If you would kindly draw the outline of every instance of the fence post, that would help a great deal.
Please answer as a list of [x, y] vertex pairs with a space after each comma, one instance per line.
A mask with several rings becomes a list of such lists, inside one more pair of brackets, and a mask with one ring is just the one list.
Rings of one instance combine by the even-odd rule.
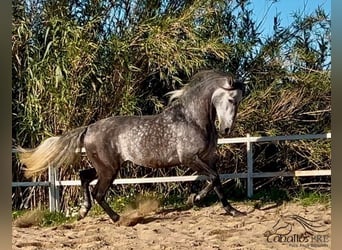
[[54, 212], [59, 211], [59, 191], [57, 185], [56, 187], [56, 182], [57, 170], [51, 165], [49, 165], [48, 172], [49, 190], [49, 208], [50, 212]]
[[250, 140], [250, 135], [251, 134], [247, 133], [247, 171], [247, 194], [248, 198], [251, 198], [253, 195], [253, 152], [252, 143]]
[[57, 186], [58, 170], [58, 168], [53, 168], [54, 174], [54, 176], [55, 180], [54, 178], [55, 192], [55, 203], [56, 211], [59, 212], [60, 210], [60, 186]]

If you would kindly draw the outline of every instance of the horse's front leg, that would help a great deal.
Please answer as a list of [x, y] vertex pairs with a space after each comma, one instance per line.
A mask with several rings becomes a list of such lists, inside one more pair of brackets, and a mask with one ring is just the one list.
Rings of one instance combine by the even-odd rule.
[[196, 194], [197, 193], [191, 194], [188, 198], [187, 202], [189, 205], [193, 205], [199, 202], [204, 198], [206, 197], [209, 192], [213, 190], [213, 187], [212, 182], [213, 181], [209, 180], [206, 186], [206, 187]]
[[81, 219], [85, 217], [88, 213], [91, 208], [92, 205], [91, 200], [89, 186], [91, 181], [93, 181], [97, 176], [95, 168], [91, 168], [89, 169], [83, 170], [79, 172], [81, 182], [81, 186], [83, 193], [83, 197], [84, 201], [79, 211], [79, 219]]
[[212, 179], [213, 186], [214, 190], [216, 193], [223, 206], [223, 207], [228, 214], [233, 216], [235, 217], [242, 216], [246, 215], [246, 212], [242, 212], [233, 207], [228, 201], [226, 195], [224, 194], [221, 182], [219, 178], [219, 177], [218, 173], [217, 176], [213, 176]]
[[[189, 205], [193, 205], [199, 202], [205, 198], [208, 194], [210, 192], [213, 190], [213, 184], [212, 180], [207, 180], [207, 185], [200, 191], [196, 194], [191, 194], [187, 202]], [[215, 154], [211, 159], [209, 163], [210, 168], [215, 171], [217, 171], [215, 167], [218, 160], [217, 156]], [[201, 168], [198, 168], [198, 172], [203, 174], [208, 175], [207, 172], [203, 172]]]
[[224, 194], [221, 182], [217, 171], [214, 167], [210, 167], [209, 165], [204, 162], [196, 155], [193, 159], [189, 165], [191, 167], [194, 169], [198, 169], [200, 168], [202, 172], [206, 174], [210, 179], [210, 183], [206, 187], [206, 188], [201, 191], [195, 198], [202, 198], [201, 195], [205, 195], [213, 188], [217, 195], [225, 210], [229, 215], [236, 216], [242, 216], [247, 214], [245, 212], [241, 212], [230, 205], [225, 194]]

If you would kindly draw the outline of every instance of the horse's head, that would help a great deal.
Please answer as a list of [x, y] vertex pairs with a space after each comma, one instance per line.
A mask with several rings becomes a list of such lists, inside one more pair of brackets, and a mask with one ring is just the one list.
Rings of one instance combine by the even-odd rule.
[[228, 78], [226, 78], [225, 81], [221, 81], [224, 82], [216, 88], [212, 95], [212, 103], [215, 108], [219, 124], [219, 132], [222, 136], [226, 136], [230, 134], [233, 129], [239, 104], [242, 98], [243, 92], [243, 82], [236, 80], [231, 80]]

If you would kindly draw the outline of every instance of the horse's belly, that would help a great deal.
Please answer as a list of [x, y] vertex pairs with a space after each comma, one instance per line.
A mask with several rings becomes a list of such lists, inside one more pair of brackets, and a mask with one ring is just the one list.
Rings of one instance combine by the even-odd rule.
[[150, 153], [143, 155], [130, 155], [127, 160], [128, 160], [134, 163], [134, 164], [146, 167], [155, 168], [161, 168], [174, 166], [180, 164], [178, 157], [179, 156], [171, 156], [173, 155], [168, 156], [164, 156], [159, 154], [151, 155], [151, 151]]

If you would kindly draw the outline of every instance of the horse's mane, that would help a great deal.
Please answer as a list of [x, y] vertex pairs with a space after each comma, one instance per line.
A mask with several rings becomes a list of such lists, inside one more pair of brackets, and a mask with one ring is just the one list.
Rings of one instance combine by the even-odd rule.
[[[232, 74], [218, 71], [214, 70], [204, 70], [197, 73], [192, 77], [188, 83], [184, 85], [181, 89], [168, 92], [166, 95], [170, 95], [169, 100], [170, 103], [175, 100], [187, 95], [195, 89], [199, 89], [211, 84], [216, 83], [218, 82], [214, 80], [224, 79], [223, 78], [229, 81], [232, 86], [234, 85], [234, 81], [233, 76]], [[235, 87], [239, 88], [243, 87], [237, 86]]]

